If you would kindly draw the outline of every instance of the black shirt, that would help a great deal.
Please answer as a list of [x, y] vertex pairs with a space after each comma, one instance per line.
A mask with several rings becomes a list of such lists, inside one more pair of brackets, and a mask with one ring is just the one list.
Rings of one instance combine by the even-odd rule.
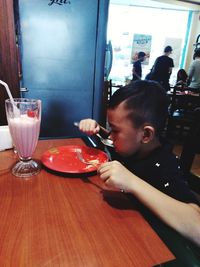
[[[142, 71], [141, 62], [142, 61], [138, 60], [133, 64], [133, 67], [138, 76], [141, 78], [142, 74]], [[133, 74], [133, 79], [131, 80], [138, 80], [139, 78], [137, 76]]]
[[153, 80], [160, 81], [165, 82], [163, 83], [169, 82], [170, 75], [169, 70], [169, 69], [174, 67], [174, 64], [173, 59], [165, 55], [158, 57], [155, 62], [153, 68]]
[[124, 166], [137, 176], [153, 186], [164, 193], [174, 198], [183, 202], [190, 203], [194, 203], [199, 204], [199, 202], [191, 191], [186, 180], [185, 181], [184, 176], [179, 165], [179, 158], [172, 153], [166, 146], [162, 146], [153, 151], [147, 158], [138, 160], [133, 157], [119, 160], [124, 164]]

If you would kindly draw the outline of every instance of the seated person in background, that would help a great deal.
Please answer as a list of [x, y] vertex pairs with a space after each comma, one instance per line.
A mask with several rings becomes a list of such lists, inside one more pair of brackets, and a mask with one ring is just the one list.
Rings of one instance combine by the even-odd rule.
[[191, 65], [190, 65], [188, 74], [189, 78], [189, 89], [190, 87], [192, 92], [193, 91], [200, 93], [200, 48], [196, 49], [193, 56], [194, 60]]
[[[165, 223], [193, 242], [200, 246], [200, 209], [198, 201], [190, 190], [182, 175], [179, 165], [178, 158], [169, 151], [160, 140], [160, 136], [167, 116], [168, 104], [168, 99], [165, 91], [157, 82], [151, 81], [135, 81], [123, 87], [115, 92], [111, 97], [108, 108], [108, 121], [111, 128], [110, 137], [113, 141], [115, 152], [120, 155], [120, 161], [115, 160], [103, 164], [99, 167], [98, 172], [100, 177], [108, 187], [130, 193], [155, 215]], [[91, 135], [98, 133], [101, 127], [95, 120], [89, 119], [80, 120], [79, 129], [86, 134]]]
[[134, 62], [132, 72], [133, 76], [132, 80], [140, 80], [142, 76], [142, 68], [141, 63], [145, 60], [146, 54], [143, 52], [139, 52], [138, 55], [138, 60]]
[[177, 75], [176, 86], [177, 86], [183, 90], [187, 87], [188, 77], [188, 76], [185, 70], [183, 69], [179, 69], [178, 73], [177, 71]]

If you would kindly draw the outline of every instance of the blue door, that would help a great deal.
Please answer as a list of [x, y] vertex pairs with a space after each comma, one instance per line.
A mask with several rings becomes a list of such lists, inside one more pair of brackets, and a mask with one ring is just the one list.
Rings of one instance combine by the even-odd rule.
[[104, 73], [104, 67], [106, 43], [106, 31], [108, 11], [108, 0], [37, 0], [19, 0], [20, 39], [20, 44], [22, 63], [22, 76], [21, 87], [27, 87], [29, 91], [25, 93], [25, 97], [30, 98], [38, 98], [42, 100], [42, 110], [41, 137], [74, 136], [81, 135], [73, 125], [73, 122], [88, 117], [99, 119], [101, 114], [101, 108]]

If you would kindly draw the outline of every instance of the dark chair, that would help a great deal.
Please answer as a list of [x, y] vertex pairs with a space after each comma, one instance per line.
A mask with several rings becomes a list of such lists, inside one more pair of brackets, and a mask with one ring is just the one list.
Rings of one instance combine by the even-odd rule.
[[167, 120], [166, 129], [166, 136], [167, 138], [179, 143], [180, 141], [182, 144], [189, 133], [194, 121], [194, 110], [198, 107], [200, 107], [200, 97], [196, 95], [193, 95], [189, 93], [188, 94], [184, 92], [177, 92], [179, 88], [175, 86], [171, 95], [169, 95], [170, 99], [169, 111], [169, 115]]
[[200, 177], [199, 177], [193, 173], [191, 171], [192, 166], [195, 155], [200, 153], [200, 108], [197, 108], [194, 112], [194, 119], [188, 135], [184, 142], [183, 147], [180, 158], [180, 164], [185, 176], [187, 179], [190, 186], [193, 191], [199, 194], [200, 194]]
[[102, 103], [101, 115], [100, 124], [104, 127], [106, 128], [107, 116], [107, 111], [108, 101], [109, 101], [112, 94], [112, 80], [108, 80], [104, 81], [104, 86], [102, 92], [103, 92]]

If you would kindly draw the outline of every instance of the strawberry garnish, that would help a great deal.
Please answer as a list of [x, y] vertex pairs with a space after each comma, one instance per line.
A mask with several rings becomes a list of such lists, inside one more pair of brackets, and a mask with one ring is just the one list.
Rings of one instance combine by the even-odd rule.
[[28, 117], [35, 117], [36, 113], [35, 115], [35, 111], [29, 110], [27, 112]]

